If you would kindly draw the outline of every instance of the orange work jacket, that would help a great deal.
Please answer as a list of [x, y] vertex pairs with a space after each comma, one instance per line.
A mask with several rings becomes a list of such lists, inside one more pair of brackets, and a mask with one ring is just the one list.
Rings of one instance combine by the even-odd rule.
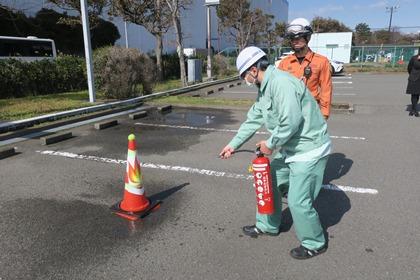
[[[286, 71], [298, 78], [303, 80], [317, 102], [324, 117], [329, 117], [332, 97], [332, 85], [330, 64], [327, 58], [309, 50], [301, 64], [299, 62], [297, 58], [294, 54], [289, 55], [280, 61], [278, 68], [281, 70]], [[309, 64], [312, 73], [307, 82], [304, 76], [304, 70]]]

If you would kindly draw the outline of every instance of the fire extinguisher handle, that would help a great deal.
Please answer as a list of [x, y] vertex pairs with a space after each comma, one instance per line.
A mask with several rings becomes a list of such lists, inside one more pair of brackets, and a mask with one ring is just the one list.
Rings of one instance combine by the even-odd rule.
[[260, 147], [257, 147], [255, 153], [257, 156], [257, 157], [261, 157], [264, 156], [263, 151], [262, 153]]

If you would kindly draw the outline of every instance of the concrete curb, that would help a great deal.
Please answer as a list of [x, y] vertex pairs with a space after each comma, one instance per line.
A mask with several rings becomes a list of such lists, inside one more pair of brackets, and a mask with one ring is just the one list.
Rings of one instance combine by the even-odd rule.
[[41, 145], [47, 145], [55, 143], [69, 139], [73, 137], [72, 132], [68, 132], [64, 133], [58, 134], [51, 136], [43, 137], [39, 140], [41, 140]]
[[2, 159], [12, 156], [16, 154], [16, 148], [14, 147], [12, 148], [0, 148], [0, 159]]
[[118, 125], [118, 120], [110, 120], [108, 121], [101, 122], [99, 123], [95, 123], [94, 126], [95, 129], [100, 130], [108, 128], [114, 126]]
[[143, 110], [136, 113], [130, 114], [129, 113], [129, 117], [132, 121], [133, 120], [145, 117], [147, 116], [147, 111], [143, 111]]
[[157, 108], [159, 112], [163, 112], [161, 113], [167, 112], [172, 110], [172, 105], [163, 105], [165, 106], [160, 106]]
[[[131, 110], [138, 107], [132, 105], [126, 107], [113, 109], [94, 113], [87, 115], [78, 116], [64, 120], [60, 120], [40, 126], [22, 129], [18, 131], [14, 131], [7, 133], [3, 135], [0, 134], [0, 142], [6, 140], [13, 138], [21, 137], [25, 135], [55, 128], [71, 124], [85, 121], [87, 120], [105, 116], [115, 113]], [[156, 110], [156, 106], [140, 106], [141, 110], [146, 111]]]
[[335, 104], [331, 104], [331, 113], [336, 113], [340, 114], [347, 113], [353, 113], [355, 112], [353, 104], [347, 103], [337, 103]]

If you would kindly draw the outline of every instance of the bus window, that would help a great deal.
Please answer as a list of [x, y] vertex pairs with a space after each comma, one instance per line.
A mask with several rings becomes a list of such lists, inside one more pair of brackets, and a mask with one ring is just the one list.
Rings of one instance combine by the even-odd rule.
[[0, 58], [14, 58], [29, 61], [47, 58], [56, 58], [54, 42], [52, 40], [40, 39], [29, 39], [23, 38], [15, 39], [12, 37], [0, 37]]

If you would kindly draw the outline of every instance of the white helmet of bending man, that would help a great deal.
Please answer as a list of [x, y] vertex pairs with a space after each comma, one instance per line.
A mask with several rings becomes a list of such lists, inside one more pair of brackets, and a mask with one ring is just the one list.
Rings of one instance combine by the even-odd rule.
[[256, 63], [262, 58], [266, 56], [265, 52], [259, 48], [254, 46], [250, 46], [243, 49], [239, 54], [236, 60], [236, 66], [240, 76], [252, 66]]
[[313, 30], [308, 20], [304, 18], [296, 18], [289, 23], [286, 28], [286, 32], [285, 37], [289, 38], [291, 39], [304, 37], [308, 42], [312, 33], [313, 35]]

